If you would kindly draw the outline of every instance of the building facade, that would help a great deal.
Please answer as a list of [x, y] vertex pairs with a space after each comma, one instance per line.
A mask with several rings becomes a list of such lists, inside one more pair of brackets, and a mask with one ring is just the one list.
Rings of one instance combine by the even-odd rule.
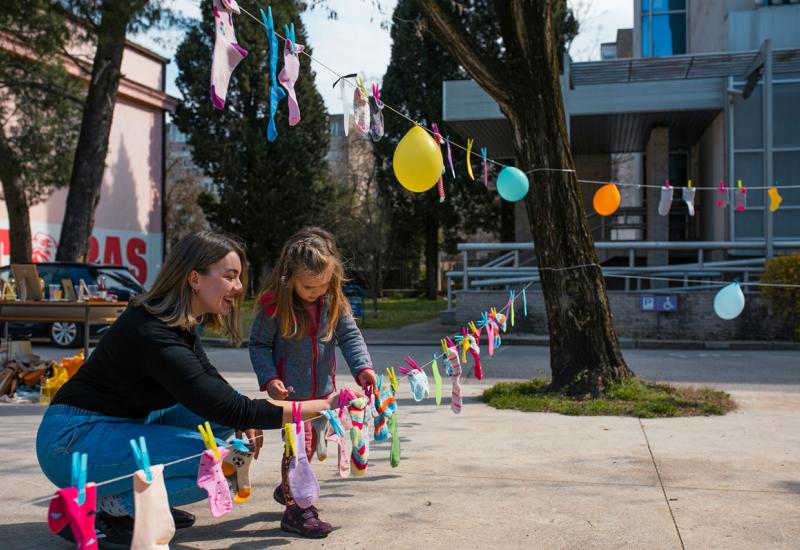
[[[168, 60], [129, 41], [124, 51], [121, 69], [122, 75], [113, 116], [100, 199], [97, 209], [88, 258], [88, 262], [126, 265], [141, 283], [147, 285], [154, 280], [163, 260], [164, 237], [162, 204], [165, 178], [165, 114], [175, 108], [176, 100], [165, 93], [165, 68]], [[65, 188], [56, 191], [45, 201], [30, 208], [34, 262], [54, 261], [65, 210], [67, 192]], [[9, 223], [4, 202], [0, 201], [0, 266], [9, 262]], [[76, 44], [71, 49], [71, 56], [90, 69], [94, 52], [92, 45]], [[64, 58], [65, 67], [75, 78], [86, 80], [86, 73], [71, 59]]]
[[[728, 204], [733, 205], [739, 179], [745, 187], [800, 186], [800, 26], [800, 3], [745, 0], [634, 0], [634, 29], [620, 29], [616, 42], [601, 45], [602, 61], [566, 64], [561, 82], [572, 147], [579, 179], [650, 185], [654, 187], [621, 186], [622, 206], [615, 216], [603, 218], [594, 213], [590, 202], [597, 185], [583, 184], [584, 200], [595, 240], [702, 241], [765, 241], [767, 247], [772, 242], [800, 238], [800, 189], [785, 189], [779, 209], [770, 213], [767, 189], [754, 189], [747, 193], [746, 209], [718, 208], [719, 192], [697, 191], [694, 216], [679, 197], [690, 179], [695, 187], [726, 187]], [[472, 81], [445, 81], [443, 88], [444, 119], [463, 136], [488, 147], [494, 158], [513, 158], [510, 127], [492, 99]], [[667, 179], [676, 191], [668, 217], [657, 214], [660, 192]], [[518, 241], [531, 240], [524, 208], [518, 206]], [[647, 252], [648, 266], [669, 262], [665, 253]]]

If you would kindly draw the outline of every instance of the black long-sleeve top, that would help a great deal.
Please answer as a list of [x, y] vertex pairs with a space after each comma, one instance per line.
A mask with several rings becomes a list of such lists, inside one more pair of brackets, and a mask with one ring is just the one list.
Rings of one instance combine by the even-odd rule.
[[282, 425], [282, 408], [264, 400], [252, 400], [234, 390], [208, 360], [196, 332], [169, 326], [142, 307], [129, 306], [104, 335], [86, 363], [55, 395], [52, 404], [65, 404], [115, 417], [141, 418], [153, 411], [167, 408], [179, 403], [205, 419], [236, 429], [276, 429]]

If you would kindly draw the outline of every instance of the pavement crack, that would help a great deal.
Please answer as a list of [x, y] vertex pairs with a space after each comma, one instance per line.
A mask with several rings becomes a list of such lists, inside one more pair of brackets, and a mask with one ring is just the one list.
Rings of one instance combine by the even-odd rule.
[[639, 417], [638, 421], [648, 449], [662, 492], [680, 543], [681, 549], [685, 550], [685, 546], [671, 506], [670, 501], [667, 495], [663, 481], [659, 470], [648, 438], [643, 423]]

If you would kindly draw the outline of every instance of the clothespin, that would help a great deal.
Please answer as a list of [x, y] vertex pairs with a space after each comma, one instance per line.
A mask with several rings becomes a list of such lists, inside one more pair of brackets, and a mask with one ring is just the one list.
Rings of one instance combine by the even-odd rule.
[[390, 367], [386, 369], [388, 377], [389, 377], [390, 383], [393, 393], [396, 393], [399, 388], [399, 384], [395, 372], [394, 367]]
[[296, 401], [292, 401], [292, 420], [295, 427], [296, 432], [299, 433], [301, 428], [302, 418], [302, 402]]
[[472, 138], [468, 138], [467, 143], [467, 167], [469, 176], [474, 182], [475, 178], [472, 168], [471, 159], [471, 155], [472, 147], [474, 142]]
[[135, 460], [139, 469], [143, 470], [146, 476], [146, 482], [152, 482], [152, 473], [150, 467], [150, 460], [144, 436], [140, 436], [138, 447], [135, 439], [130, 439], [129, 442], [132, 448]]
[[449, 139], [449, 134], [445, 139], [445, 140], [447, 147], [447, 152], [449, 164], [451, 169], [452, 177], [455, 178], [455, 174], [452, 154], [451, 147]]
[[527, 317], [527, 306], [526, 289], [523, 288], [522, 293], [523, 301], [523, 305], [524, 317]]
[[737, 182], [737, 186], [740, 192], [741, 192], [743, 185], [742, 186], [742, 181], [740, 178]]
[[692, 180], [690, 179], [688, 179], [688, 187], [691, 188], [692, 188]]
[[204, 425], [205, 426], [199, 425], [197, 427], [200, 432], [203, 439], [205, 445], [208, 450], [212, 450], [217, 460], [222, 460], [216, 442], [213, 432], [208, 421], [206, 421]]
[[365, 84], [362, 79], [358, 76], [356, 76], [356, 83], [357, 87], [361, 90], [364, 95], [365, 98], [369, 96]]
[[82, 505], [85, 501], [86, 496], [85, 491], [87, 478], [88, 458], [87, 453], [73, 452], [72, 456], [71, 473], [71, 480], [70, 485], [78, 489], [77, 504]]
[[292, 53], [296, 53], [295, 38], [295, 30], [293, 22], [292, 23], [285, 25], [286, 38], [290, 43]]
[[513, 328], [515, 324], [515, 310], [514, 306], [515, 296], [515, 291], [511, 289], [509, 300], [509, 307], [510, 323]]
[[441, 345], [444, 353], [446, 357], [447, 356], [449, 352], [448, 348], [446, 344], [445, 339], [441, 339]]
[[484, 185], [488, 190], [488, 165], [487, 148], [481, 147], [481, 152], [483, 163], [483, 167]]
[[380, 88], [378, 84], [376, 83], [372, 83], [373, 96], [378, 104], [380, 105], [381, 102], [380, 97]]
[[244, 439], [235, 438], [230, 441], [230, 447], [240, 452], [244, 453], [248, 453], [252, 449], [248, 449], [247, 445], [248, 443]]
[[297, 447], [292, 428], [292, 424], [286, 423], [283, 428], [285, 447], [285, 456], [288, 458], [297, 455]]
[[439, 131], [437, 123], [432, 123], [432, 130], [434, 134], [434, 139], [438, 144], [443, 145], [445, 142]]
[[465, 326], [462, 330], [462, 334], [460, 343], [462, 350], [462, 354], [461, 359], [462, 363], [466, 363], [467, 359], [466, 358], [466, 354], [469, 349], [470, 345], [467, 329]]
[[335, 434], [339, 436], [344, 436], [344, 430], [335, 413], [331, 410], [325, 410], [321, 412], [328, 418], [328, 419]]
[[668, 190], [670, 187], [669, 179], [666, 179], [665, 182], [665, 186]]

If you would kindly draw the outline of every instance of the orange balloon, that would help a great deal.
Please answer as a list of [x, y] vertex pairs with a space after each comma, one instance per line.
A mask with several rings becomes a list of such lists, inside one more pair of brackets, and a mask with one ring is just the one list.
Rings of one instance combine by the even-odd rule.
[[596, 212], [602, 216], [610, 216], [619, 209], [621, 199], [619, 191], [616, 185], [612, 183], [609, 183], [598, 189], [593, 198], [593, 205]]

